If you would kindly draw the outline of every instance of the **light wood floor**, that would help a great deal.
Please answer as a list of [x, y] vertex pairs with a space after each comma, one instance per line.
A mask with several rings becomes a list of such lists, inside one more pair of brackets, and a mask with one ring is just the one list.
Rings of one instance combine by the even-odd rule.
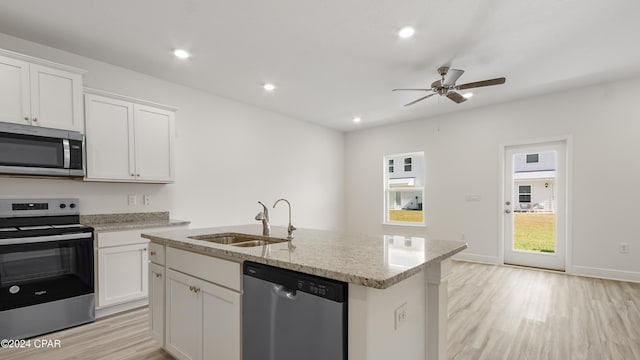
[[[604, 360], [640, 360], [640, 284], [628, 283], [571, 276], [546, 271], [460, 262], [454, 262], [452, 274], [449, 280], [449, 359], [527, 360], [581, 360], [585, 359]], [[142, 308], [83, 326], [43, 336], [48, 339], [61, 339], [61, 349], [50, 350], [30, 348], [22, 350], [0, 349], [0, 360], [119, 359], [173, 359], [147, 335], [148, 311]]]
[[469, 359], [566, 360], [570, 359], [619, 360], [640, 360], [640, 284], [580, 277], [545, 271], [522, 268], [485, 265], [463, 262], [455, 262], [449, 284], [449, 359]]

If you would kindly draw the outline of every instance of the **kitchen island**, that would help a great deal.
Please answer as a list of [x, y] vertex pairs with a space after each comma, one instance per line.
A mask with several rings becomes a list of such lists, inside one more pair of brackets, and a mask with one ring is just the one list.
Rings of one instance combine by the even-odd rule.
[[[242, 283], [241, 264], [246, 260], [341, 281], [348, 282], [348, 354], [350, 360], [405, 359], [446, 359], [447, 283], [446, 279], [450, 266], [450, 257], [466, 248], [464, 242], [431, 240], [422, 238], [393, 235], [381, 235], [377, 236], [304, 229], [297, 230], [292, 241], [285, 241], [286, 228], [272, 227], [271, 239], [284, 241], [267, 245], [244, 247], [207, 241], [217, 236], [246, 236], [261, 240], [262, 228], [258, 225], [235, 226], [171, 231], [141, 235], [151, 241], [150, 254], [150, 293], [152, 332], [165, 349], [178, 358], [207, 358], [207, 354], [227, 354], [220, 358], [240, 358], [241, 338], [241, 309]], [[197, 330], [198, 335], [182, 333]], [[199, 329], [217, 334], [203, 334]], [[198, 302], [197, 298], [201, 291], [203, 299]], [[182, 288], [190, 297], [180, 293]], [[196, 308], [206, 309], [198, 312]]]

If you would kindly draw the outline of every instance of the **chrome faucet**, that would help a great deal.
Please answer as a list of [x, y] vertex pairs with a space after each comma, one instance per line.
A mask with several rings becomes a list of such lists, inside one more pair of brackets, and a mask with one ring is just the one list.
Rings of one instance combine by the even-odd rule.
[[287, 203], [289, 212], [289, 221], [287, 231], [288, 231], [288, 235], [287, 239], [292, 240], [293, 238], [292, 234], [295, 229], [296, 231], [296, 228], [292, 225], [291, 220], [291, 206], [289, 201], [283, 198], [279, 199], [274, 203], [273, 208], [275, 208], [277, 204], [281, 201], [283, 201]]
[[269, 217], [269, 213], [267, 208], [262, 202], [258, 201], [259, 204], [263, 207], [263, 211], [259, 212], [255, 217], [255, 220], [262, 221], [263, 229], [263, 236], [270, 236], [270, 228]]

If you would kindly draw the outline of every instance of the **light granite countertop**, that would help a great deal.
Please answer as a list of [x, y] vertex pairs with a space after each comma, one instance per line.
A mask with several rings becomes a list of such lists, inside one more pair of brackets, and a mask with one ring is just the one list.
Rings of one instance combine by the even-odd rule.
[[169, 218], [169, 212], [145, 212], [141, 213], [127, 213], [105, 214], [80, 215], [80, 224], [91, 226], [97, 231], [114, 231], [131, 230], [151, 228], [184, 226], [189, 224], [189, 221], [177, 220]]
[[[419, 237], [410, 237], [395, 235], [380, 235], [348, 234], [321, 230], [299, 229], [294, 232], [294, 238], [290, 245], [287, 241], [264, 246], [246, 247], [239, 247], [188, 238], [192, 236], [228, 233], [261, 236], [263, 227], [259, 224], [145, 233], [141, 236], [157, 243], [241, 262], [247, 260], [369, 287], [384, 289], [424, 270], [429, 264], [442, 261], [467, 248], [467, 244], [459, 241], [432, 240]], [[271, 227], [271, 238], [286, 239], [286, 227]]]

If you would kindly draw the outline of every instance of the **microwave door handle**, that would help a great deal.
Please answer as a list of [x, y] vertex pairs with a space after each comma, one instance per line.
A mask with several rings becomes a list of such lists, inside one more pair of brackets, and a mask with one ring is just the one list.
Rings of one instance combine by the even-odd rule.
[[70, 167], [70, 156], [71, 158], [70, 151], [70, 144], [68, 139], [63, 139], [63, 156], [64, 154], [63, 167], [65, 169], [69, 169]]

